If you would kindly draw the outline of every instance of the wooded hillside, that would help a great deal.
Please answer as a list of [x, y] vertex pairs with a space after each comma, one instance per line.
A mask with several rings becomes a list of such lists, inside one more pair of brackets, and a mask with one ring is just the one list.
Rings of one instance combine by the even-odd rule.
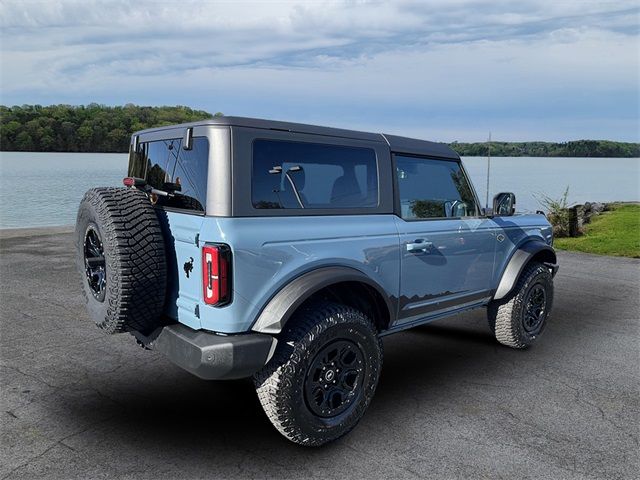
[[84, 106], [56, 105], [49, 106], [29, 105], [10, 107], [0, 106], [0, 149], [4, 151], [98, 152], [127, 152], [132, 132], [147, 128], [212, 118], [212, 114], [182, 106], [145, 107], [128, 104], [122, 107], [113, 107], [95, 104]]

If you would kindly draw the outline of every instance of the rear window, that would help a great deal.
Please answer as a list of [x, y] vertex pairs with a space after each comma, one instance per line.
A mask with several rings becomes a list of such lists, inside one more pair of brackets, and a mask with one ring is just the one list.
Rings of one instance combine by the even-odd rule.
[[175, 191], [172, 197], [159, 196], [158, 204], [166, 207], [190, 210], [203, 214], [206, 201], [208, 162], [209, 143], [207, 137], [194, 137], [192, 150], [182, 150], [182, 139], [171, 139], [140, 143], [139, 152], [130, 156], [129, 176], [144, 178], [150, 186], [163, 191]]
[[378, 181], [376, 157], [374, 149], [322, 144], [267, 140], [256, 140], [253, 145], [252, 202], [254, 207], [260, 209], [331, 209], [376, 207], [378, 203]]

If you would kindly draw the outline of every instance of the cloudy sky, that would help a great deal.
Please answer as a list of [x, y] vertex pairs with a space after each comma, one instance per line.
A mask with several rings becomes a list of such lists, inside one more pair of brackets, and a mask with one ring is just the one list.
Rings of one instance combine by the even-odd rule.
[[7, 105], [34, 103], [184, 105], [226, 114], [270, 118], [403, 134], [442, 141], [483, 141], [491, 130], [494, 139], [559, 141], [587, 138], [639, 141], [640, 9], [636, 1], [547, 0], [492, 1], [259, 1], [54, 1], [4, 0], [0, 3], [1, 51], [1, 103]]

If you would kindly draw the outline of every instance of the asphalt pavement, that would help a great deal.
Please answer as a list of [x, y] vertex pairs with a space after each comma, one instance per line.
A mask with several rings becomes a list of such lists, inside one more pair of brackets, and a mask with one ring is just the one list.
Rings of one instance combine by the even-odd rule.
[[304, 448], [288, 442], [267, 422], [250, 381], [205, 382], [183, 371], [157, 353], [137, 347], [131, 335], [105, 335], [89, 321], [81, 302], [79, 278], [73, 266], [71, 234], [38, 230], [0, 234], [0, 479], [68, 478], [368, 478], [638, 478], [640, 474], [640, 260], [560, 252], [555, 304], [548, 328], [538, 344], [529, 350], [517, 351], [498, 345], [490, 334], [483, 311], [472, 312], [384, 338], [385, 362], [376, 396], [358, 427], [343, 439], [322, 448]]

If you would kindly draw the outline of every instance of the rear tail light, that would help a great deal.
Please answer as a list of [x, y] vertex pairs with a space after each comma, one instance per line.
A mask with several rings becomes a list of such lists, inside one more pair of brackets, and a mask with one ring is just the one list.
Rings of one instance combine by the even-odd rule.
[[124, 186], [131, 187], [141, 187], [145, 185], [146, 185], [146, 180], [142, 179], [143, 178], [131, 177], [125, 177], [124, 179], [123, 177], [123, 182]]
[[231, 253], [229, 247], [224, 245], [203, 246], [202, 253], [203, 287], [204, 301], [207, 305], [221, 306], [230, 302], [231, 298], [231, 287], [230, 283], [231, 263]]

